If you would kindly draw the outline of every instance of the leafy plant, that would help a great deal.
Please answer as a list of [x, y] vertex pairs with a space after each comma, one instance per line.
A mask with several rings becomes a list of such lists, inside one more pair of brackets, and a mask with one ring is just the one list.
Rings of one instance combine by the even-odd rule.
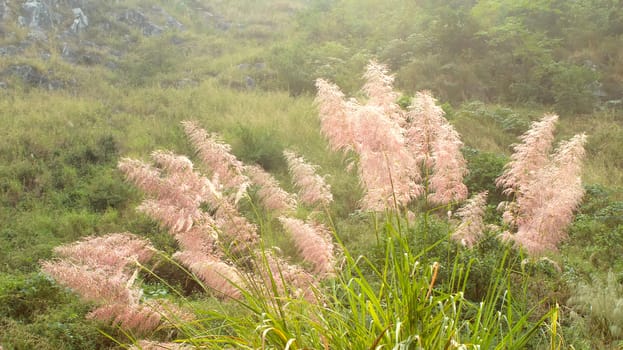
[[577, 285], [569, 302], [571, 305], [575, 306], [577, 310], [587, 317], [592, 328], [610, 341], [621, 340], [623, 337], [623, 288], [618, 277], [614, 272], [610, 271], [605, 279], [595, 277], [589, 282], [582, 282]]

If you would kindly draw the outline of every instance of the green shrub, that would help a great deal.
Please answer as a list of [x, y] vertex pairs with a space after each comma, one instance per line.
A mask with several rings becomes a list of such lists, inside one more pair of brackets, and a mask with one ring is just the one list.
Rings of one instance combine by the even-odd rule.
[[88, 206], [93, 212], [103, 212], [109, 209], [114, 209], [119, 210], [124, 209], [130, 196], [130, 188], [127, 183], [124, 182], [116, 171], [111, 169], [105, 169], [108, 171], [100, 171], [85, 188], [85, 195]]
[[506, 107], [495, 106], [494, 109], [480, 101], [472, 101], [466, 103], [461, 106], [460, 113], [465, 116], [469, 116], [475, 119], [487, 118], [495, 122], [499, 126], [501, 130], [515, 135], [519, 135], [527, 130], [530, 124], [530, 118], [527, 116], [513, 109]]
[[10, 318], [26, 323], [31, 322], [40, 315], [61, 302], [66, 300], [67, 297], [61, 289], [48, 277], [38, 273], [27, 275], [21, 277], [10, 275], [0, 275], [0, 317]]
[[[83, 320], [85, 310], [79, 305], [72, 305], [58, 310], [49, 310], [48, 314], [43, 314], [32, 323], [27, 324], [10, 319], [0, 319], [0, 325], [3, 331], [0, 335], [0, 343], [5, 350], [26, 350], [30, 349], [45, 350], [55, 350], [114, 349], [118, 349], [116, 342], [103, 335], [97, 324]], [[109, 334], [115, 334], [110, 330], [106, 329]]]
[[610, 342], [623, 339], [623, 287], [621, 286], [620, 277], [613, 272], [608, 272], [606, 279], [595, 277], [588, 283], [584, 282], [578, 284], [573, 292], [573, 296], [569, 301], [577, 310], [587, 317], [593, 332], [597, 332], [605, 339]]
[[552, 78], [552, 87], [556, 108], [559, 112], [567, 114], [585, 114], [593, 111], [598, 100], [598, 93], [597, 89], [598, 73], [595, 71], [585, 67], [576, 65], [562, 64], [559, 63], [554, 66], [554, 74]]
[[[510, 288], [510, 273], [506, 262], [509, 257], [503, 253], [489, 261], [492, 272], [483, 282], [486, 286], [479, 303], [465, 299], [466, 284], [471, 272], [471, 259], [465, 264], [455, 256], [437, 263], [424, 257], [444, 242], [439, 241], [431, 246], [419, 240], [419, 252], [412, 250], [414, 238], [402, 218], [395, 222], [389, 218], [379, 223], [383, 236], [381, 247], [383, 260], [370, 260], [370, 255], [353, 256], [342, 246], [345, 259], [342, 270], [335, 279], [328, 281], [318, 303], [281, 294], [276, 302], [271, 302], [270, 286], [259, 286], [250, 280], [248, 289], [243, 290], [242, 311], [233, 307], [211, 313], [200, 322], [189, 324], [179, 324], [182, 333], [190, 336], [189, 342], [217, 348], [238, 347], [301, 348], [362, 349], [383, 347], [394, 348], [437, 349], [449, 346], [471, 348], [521, 348], [537, 346], [549, 339], [538, 336], [538, 331], [550, 317], [556, 323], [557, 308], [542, 315], [533, 315], [518, 304], [522, 298], [516, 298]], [[413, 224], [421, 229], [422, 236], [432, 240], [442, 221], [422, 222], [421, 218]], [[554, 330], [548, 334], [553, 342], [556, 335]]]
[[464, 147], [463, 153], [467, 162], [469, 172], [465, 178], [464, 182], [472, 194], [484, 191], [488, 191], [488, 203], [497, 203], [507, 199], [502, 194], [501, 189], [495, 185], [495, 181], [502, 173], [504, 167], [507, 162], [507, 158], [493, 153], [480, 151], [469, 147]]
[[571, 241], [567, 244], [583, 247], [581, 254], [595, 266], [607, 266], [611, 268], [619, 268], [619, 258], [623, 253], [623, 203], [612, 199], [612, 191], [602, 186], [596, 185], [586, 186], [586, 192], [584, 200], [575, 219], [570, 228]]
[[241, 160], [251, 164], [258, 164], [268, 171], [272, 171], [285, 168], [285, 161], [283, 157], [283, 153], [284, 147], [279, 139], [275, 137], [273, 128], [261, 126], [250, 126], [239, 123], [234, 131], [238, 143], [233, 145], [235, 153], [241, 155]]

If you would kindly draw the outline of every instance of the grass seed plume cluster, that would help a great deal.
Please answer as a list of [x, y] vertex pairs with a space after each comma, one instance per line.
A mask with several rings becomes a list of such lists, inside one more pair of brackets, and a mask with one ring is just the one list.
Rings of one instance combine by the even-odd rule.
[[[137, 209], [159, 222], [178, 243], [172, 259], [193, 274], [209, 293], [222, 301], [244, 306], [255, 316], [243, 321], [226, 318], [229, 327], [240, 334], [208, 337], [191, 310], [164, 300], [146, 298], [135, 284], [140, 268], [157, 252], [148, 241], [128, 233], [94, 237], [55, 249], [59, 259], [43, 262], [43, 271], [98, 307], [89, 315], [140, 336], [168, 327], [183, 335], [176, 344], [140, 341], [135, 348], [224, 346], [305, 348], [305, 344], [316, 347], [339, 348], [416, 345], [422, 348], [452, 347], [466, 349], [495, 344], [506, 346], [525, 344], [549, 316], [556, 322], [557, 308], [531, 324], [529, 312], [516, 319], [503, 321], [501, 310], [511, 310], [505, 289], [510, 275], [501, 273], [492, 282], [486, 302], [474, 305], [463, 298], [469, 272], [457, 262], [449, 277], [450, 291], [435, 290], [439, 264], [424, 267], [410, 249], [411, 235], [401, 227], [402, 214], [431, 204], [435, 207], [422, 215], [438, 215], [441, 207], [453, 209], [465, 201], [455, 214], [462, 220], [448, 237], [468, 248], [475, 247], [488, 229], [484, 219], [488, 192], [475, 193], [468, 201], [468, 190], [463, 180], [468, 171], [460, 138], [429, 91], [418, 92], [405, 110], [397, 103], [399, 95], [393, 88], [393, 79], [384, 65], [371, 61], [364, 73], [363, 100], [347, 99], [337, 86], [321, 78], [316, 82], [321, 128], [332, 149], [352, 155], [364, 193], [360, 203], [365, 212], [386, 212], [384, 266], [376, 267], [365, 256], [353, 258], [340, 242], [330, 212], [333, 195], [325, 177], [318, 174], [319, 168], [291, 150], [283, 152], [297, 195], [285, 191], [273, 176], [257, 164], [245, 164], [232, 154], [230, 146], [191, 120], [181, 124], [201, 163], [198, 170], [188, 157], [159, 149], [151, 154], [151, 162], [126, 157], [119, 162], [118, 169], [147, 196]], [[510, 199], [502, 204], [505, 232], [502, 236], [534, 256], [555, 249], [563, 238], [583, 193], [579, 176], [586, 138], [582, 133], [564, 142], [551, 154], [556, 116], [547, 115], [524, 134], [497, 184]], [[296, 256], [285, 256], [264, 244], [274, 229], [287, 234]], [[413, 317], [421, 311], [425, 326]], [[257, 220], [248, 219], [253, 211]]]
[[361, 202], [363, 209], [380, 211], [397, 206], [404, 207], [423, 194], [430, 202], [441, 205], [464, 200], [467, 196], [467, 188], [462, 182], [467, 170], [466, 162], [460, 151], [462, 146], [459, 135], [443, 116], [443, 112], [429, 92], [419, 92], [413, 100], [411, 105], [406, 112], [397, 104], [398, 94], [392, 89], [393, 77], [387, 74], [387, 67], [372, 61], [367, 68], [363, 90], [368, 99], [363, 102], [353, 99], [347, 99], [337, 86], [323, 79], [317, 80], [318, 94], [316, 100], [319, 106], [322, 129], [334, 150], [352, 151], [357, 155], [360, 180], [366, 194]]
[[567, 141], [562, 142], [552, 155], [550, 154], [554, 138], [554, 128], [558, 119], [558, 115], [545, 115], [542, 120], [533, 123], [531, 127], [521, 138], [523, 142], [514, 146], [515, 151], [501, 176], [496, 180], [496, 184], [504, 189], [504, 193], [511, 197], [513, 201], [500, 203], [500, 208], [504, 210], [504, 221], [514, 233], [507, 231], [502, 236], [513, 241], [532, 255], [537, 255], [556, 249], [559, 243], [567, 237], [566, 231], [573, 218], [573, 212], [579, 204], [584, 194], [581, 178], [581, 167], [585, 151], [586, 135], [580, 133]]

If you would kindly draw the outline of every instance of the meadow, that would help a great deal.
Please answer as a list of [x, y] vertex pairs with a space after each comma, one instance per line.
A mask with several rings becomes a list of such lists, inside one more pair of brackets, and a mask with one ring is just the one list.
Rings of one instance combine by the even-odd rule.
[[[136, 45], [120, 62], [117, 70], [66, 63], [57, 53], [42, 61], [34, 50], [20, 57], [0, 57], [0, 68], [25, 62], [76, 84], [60, 90], [47, 90], [9, 77], [10, 88], [0, 90], [0, 345], [5, 349], [100, 349], [157, 346], [138, 342], [147, 338], [170, 347], [228, 348], [355, 349], [390, 347], [400, 349], [543, 348], [616, 349], [623, 338], [621, 271], [623, 199], [623, 120], [618, 105], [597, 99], [584, 79], [592, 79], [579, 62], [588, 57], [597, 62], [617, 44], [616, 9], [604, 5], [581, 18], [609, 18], [592, 27], [580, 20], [585, 35], [573, 35], [562, 17], [558, 34], [542, 30], [549, 17], [530, 18], [533, 13], [561, 14], [553, 2], [514, 5], [504, 1], [482, 1], [477, 5], [451, 8], [426, 2], [419, 5], [378, 2], [276, 1], [265, 4], [242, 0], [210, 3], [214, 10], [239, 25], [223, 32], [201, 23], [183, 4], [160, 4], [188, 25], [186, 31], [146, 38], [136, 34]], [[581, 174], [584, 195], [566, 231], [570, 236], [545, 254], [535, 256], [498, 238], [502, 230], [488, 229], [470, 250], [451, 238], [459, 226], [460, 217], [447, 218], [447, 211], [456, 212], [464, 203], [463, 199], [436, 206], [421, 199], [376, 212], [361, 209], [366, 190], [360, 183], [357, 170], [346, 171], [361, 155], [333, 151], [321, 124], [322, 114], [314, 81], [319, 77], [334, 82], [345, 94], [366, 102], [362, 75], [371, 59], [387, 64], [395, 75], [396, 103], [404, 112], [418, 90], [430, 89], [464, 144], [461, 150], [468, 172], [463, 181], [470, 195], [488, 190], [483, 223], [505, 227], [497, 204], [508, 199], [495, 184], [521, 135], [547, 113], [559, 113], [554, 143], [584, 132], [588, 135]], [[231, 153], [246, 165], [258, 165], [274, 176], [284, 190], [294, 194], [299, 188], [290, 175], [284, 149], [305, 157], [330, 186], [334, 201], [324, 206], [301, 204], [289, 215], [302, 220], [312, 219], [324, 224], [336, 249], [336, 274], [320, 282], [311, 300], [296, 293], [279, 273], [259, 284], [249, 271], [265, 271], [269, 255], [276, 254], [302, 269], [314, 270], [276, 215], [263, 207], [256, 186], [236, 204], [242, 216], [258, 227], [260, 249], [248, 258], [227, 250], [225, 261], [244, 270], [238, 299], [224, 299], [190, 267], [171, 257], [181, 248], [173, 228], [136, 209], [151, 194], [134, 185], [117, 165], [125, 157], [149, 162], [152, 151], [167, 150], [189, 157], [200, 172], [212, 176], [180, 122], [190, 120], [231, 146]], [[53, 249], [92, 236], [104, 237], [113, 232], [129, 232], [149, 241], [156, 251], [151, 259], [142, 261], [132, 282], [141, 292], [140, 302], [163, 299], [193, 316], [176, 317], [145, 333], [85, 317], [101, 303], [83, 298], [41, 270], [42, 262], [60, 258]], [[489, 57], [477, 55], [455, 41], [457, 31], [466, 35], [487, 28]], [[616, 64], [599, 62], [606, 93], [616, 96], [621, 85]], [[489, 63], [508, 64], [506, 77], [496, 78], [485, 75]], [[528, 26], [528, 18], [539, 25], [515, 38], [505, 25]], [[463, 18], [464, 28], [445, 26], [431, 18]], [[392, 25], [381, 32], [371, 13], [381, 13]], [[569, 39], [590, 41], [600, 33], [606, 39], [590, 47]], [[515, 57], [506, 57], [502, 43], [514, 43]], [[482, 31], [468, 41], [482, 50]], [[160, 49], [178, 37], [183, 43], [171, 50]], [[562, 52], [577, 54], [576, 61], [561, 61]], [[437, 27], [421, 33], [421, 26], [432, 23]], [[513, 80], [512, 88], [503, 88], [504, 78]], [[115, 45], [123, 45], [113, 36], [106, 39]], [[417, 13], [416, 20], [408, 21], [407, 15]], [[446, 63], [459, 51], [456, 62]], [[209, 214], [215, 208], [200, 207]], [[306, 45], [310, 36], [319, 39]]]

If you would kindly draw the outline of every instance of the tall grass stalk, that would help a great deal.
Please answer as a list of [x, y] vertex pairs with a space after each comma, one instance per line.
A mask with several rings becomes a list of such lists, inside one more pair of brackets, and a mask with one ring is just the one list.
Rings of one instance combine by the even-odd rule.
[[[436, 262], [429, 264], [423, 255], [428, 249], [415, 254], [409, 242], [414, 238], [401, 216], [387, 215], [384, 223], [379, 229], [385, 236], [380, 238], [383, 250], [383, 258], [380, 263], [366, 255], [353, 256], [345, 246], [340, 243], [343, 253], [342, 269], [337, 277], [324, 283], [320, 289], [315, 291], [315, 300], [294, 297], [278, 288], [280, 276], [274, 276], [269, 285], [249, 280], [237, 307], [225, 307], [219, 311], [212, 311], [198, 321], [180, 326], [184, 342], [208, 348], [290, 349], [523, 349], [535, 343], [544, 331], [550, 333], [552, 350], [559, 336], [556, 329], [558, 311], [555, 307], [544, 315], [536, 315], [536, 309], [524, 310], [521, 297], [513, 294], [518, 288], [511, 288], [511, 277], [516, 278], [508, 267], [509, 251], [502, 256], [492, 276], [485, 298], [481, 300], [467, 300], [464, 293], [468, 282], [472, 260], [465, 265], [457, 254], [452, 266], [442, 266]], [[443, 280], [438, 272], [442, 269], [448, 270], [448, 277]], [[260, 262], [266, 263], [265, 256], [260, 256]], [[334, 229], [335, 240], [340, 241]], [[546, 327], [549, 319], [551, 326]]]

